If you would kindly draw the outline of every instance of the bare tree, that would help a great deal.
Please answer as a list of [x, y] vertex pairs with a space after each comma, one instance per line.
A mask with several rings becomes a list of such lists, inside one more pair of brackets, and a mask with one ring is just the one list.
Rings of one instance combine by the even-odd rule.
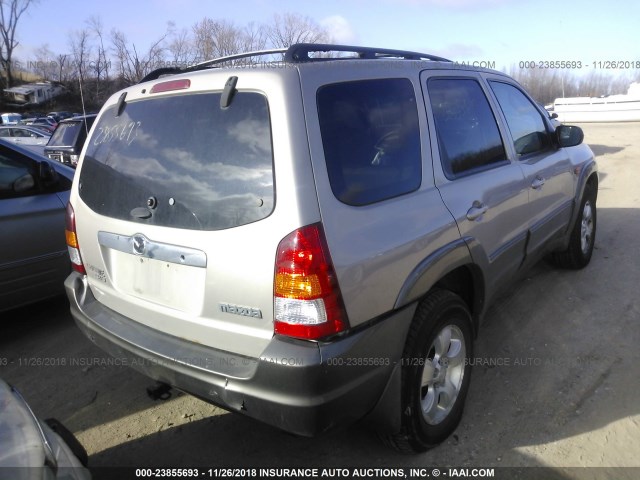
[[322, 27], [311, 18], [297, 14], [291, 13], [286, 13], [282, 15], [276, 14], [271, 25], [266, 26], [266, 37], [273, 48], [286, 48], [296, 43], [321, 43], [328, 42], [330, 37], [328, 31]]
[[212, 36], [213, 25], [214, 21], [208, 18], [204, 18], [199, 22], [193, 25], [192, 30], [193, 30], [196, 59], [199, 62], [214, 58], [214, 50], [215, 48]]
[[518, 68], [513, 64], [509, 71], [510, 75], [523, 85], [535, 100], [542, 104], [552, 103], [556, 98], [569, 97], [597, 97], [627, 93], [630, 84], [634, 81], [634, 76], [621, 74], [614, 76], [593, 70], [586, 75], [578, 76], [570, 70], [562, 69]]
[[243, 36], [241, 42], [241, 51], [246, 52], [262, 50], [266, 48], [267, 42], [267, 36], [266, 27], [263, 25], [258, 25], [252, 22], [243, 28]]
[[92, 62], [91, 68], [98, 80], [102, 79], [107, 80], [109, 79], [109, 73], [110, 63], [107, 50], [105, 46], [104, 37], [104, 28], [100, 17], [92, 16], [87, 21], [88, 26], [93, 34], [94, 34], [97, 41], [96, 50], [96, 60]]
[[6, 80], [6, 86], [10, 88], [13, 84], [13, 74], [12, 70], [13, 52], [19, 43], [16, 38], [16, 31], [19, 20], [22, 15], [35, 0], [0, 0], [0, 69], [4, 71]]
[[138, 82], [149, 73], [165, 63], [164, 55], [165, 49], [165, 40], [172, 34], [170, 25], [166, 32], [153, 42], [144, 53], [139, 52], [135, 44], [129, 44], [124, 33], [115, 29], [112, 31], [111, 38], [117, 61], [121, 80], [128, 85], [134, 84]]
[[57, 76], [59, 82], [68, 82], [73, 76], [72, 68], [69, 54], [60, 54], [56, 56], [57, 60], [57, 65], [58, 69]]
[[189, 32], [187, 29], [183, 29], [178, 32], [174, 33], [172, 41], [168, 44], [167, 49], [169, 56], [169, 62], [172, 67], [183, 68], [194, 63], [197, 55], [193, 44], [189, 36]]
[[87, 28], [70, 33], [69, 38], [69, 44], [71, 51], [71, 55], [73, 59], [74, 75], [78, 80], [83, 84], [89, 73], [89, 60], [92, 48], [90, 41], [90, 34]]
[[585, 76], [579, 79], [577, 83], [580, 96], [596, 97], [626, 93], [631, 80], [626, 76], [613, 77], [607, 74], [592, 70]]
[[90, 43], [90, 34], [87, 28], [76, 31], [69, 34], [69, 44], [71, 51], [72, 64], [71, 67], [71, 79], [77, 80], [69, 85], [71, 91], [79, 94], [84, 105], [84, 100], [86, 81], [89, 74], [89, 60], [91, 53], [92, 47]]
[[104, 30], [102, 22], [100, 18], [96, 16], [92, 16], [86, 22], [97, 40], [95, 60], [91, 61], [89, 66], [94, 78], [95, 84], [95, 100], [99, 102], [102, 100], [101, 95], [101, 89], [102, 83], [109, 80], [109, 71], [110, 63], [104, 41]]
[[246, 44], [250, 42], [246, 36], [246, 32], [241, 27], [236, 27], [233, 23], [225, 20], [215, 20], [208, 18], [204, 18], [193, 26], [193, 30], [196, 55], [197, 61], [203, 61], [235, 54], [241, 52]]
[[522, 84], [529, 93], [539, 104], [544, 105], [551, 103], [557, 98], [575, 96], [577, 92], [574, 76], [567, 70], [530, 68], [522, 68], [512, 65], [508, 74]]
[[49, 48], [48, 44], [44, 44], [35, 51], [35, 57], [36, 61], [33, 65], [32, 72], [44, 80], [50, 81], [56, 79], [57, 67], [55, 59], [55, 55]]

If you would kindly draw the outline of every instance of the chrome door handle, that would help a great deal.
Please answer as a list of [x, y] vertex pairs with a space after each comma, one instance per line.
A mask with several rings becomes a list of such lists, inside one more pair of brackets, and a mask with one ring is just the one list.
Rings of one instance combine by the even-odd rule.
[[478, 201], [475, 201], [472, 206], [468, 211], [466, 217], [468, 220], [473, 221], [479, 218], [488, 211], [488, 206]]
[[531, 183], [532, 188], [538, 190], [542, 188], [542, 187], [545, 183], [545, 179], [540, 177], [536, 177], [532, 184]]

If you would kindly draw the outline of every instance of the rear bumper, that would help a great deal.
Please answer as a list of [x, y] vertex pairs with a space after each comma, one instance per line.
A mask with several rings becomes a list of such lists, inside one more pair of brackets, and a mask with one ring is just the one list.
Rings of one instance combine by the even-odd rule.
[[239, 412], [295, 434], [310, 436], [359, 420], [374, 409], [401, 358], [404, 341], [413, 313], [412, 309], [404, 309], [360, 331], [328, 343], [306, 342], [275, 336], [259, 358], [246, 357], [200, 345], [149, 328], [119, 314], [96, 301], [84, 276], [74, 272], [66, 280], [65, 285], [71, 306], [71, 312], [78, 326], [90, 340], [124, 364], [128, 365], [154, 379], [168, 384], [228, 410]]

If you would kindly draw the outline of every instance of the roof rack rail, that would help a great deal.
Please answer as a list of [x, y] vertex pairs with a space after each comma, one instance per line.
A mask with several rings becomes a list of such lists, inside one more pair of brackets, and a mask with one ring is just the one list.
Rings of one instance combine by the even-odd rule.
[[366, 59], [397, 58], [401, 58], [409, 60], [426, 60], [448, 62], [452, 62], [451, 60], [430, 54], [401, 50], [364, 47], [345, 45], [323, 44], [300, 43], [289, 46], [285, 54], [285, 62], [295, 63], [299, 63], [322, 60], [328, 60], [324, 58], [314, 58], [309, 56], [310, 53], [345, 52], [351, 52], [357, 54], [357, 58]]
[[203, 69], [216, 64], [256, 56], [263, 56], [277, 54], [284, 54], [288, 50], [284, 48], [280, 48], [276, 49], [260, 50], [241, 53], [220, 57], [210, 60], [204, 61], [184, 69], [185, 72]]
[[325, 44], [299, 43], [292, 45], [288, 48], [283, 48], [254, 51], [230, 55], [209, 60], [184, 68], [159, 68], [146, 75], [139, 83], [157, 79], [161, 76], [202, 70], [218, 64], [245, 58], [278, 54], [284, 54], [284, 63], [302, 63], [316, 61], [336, 60], [340, 58], [314, 58], [308, 54], [313, 53], [344, 52], [355, 53], [359, 59], [372, 59], [401, 58], [409, 60], [424, 60], [448, 62], [453, 62], [448, 59], [434, 55], [410, 51], [343, 45]]
[[261, 50], [234, 54], [205, 61], [196, 64], [185, 68], [167, 67], [157, 69], [151, 72], [138, 82], [139, 83], [157, 79], [161, 76], [166, 75], [170, 75], [195, 71], [204, 69], [217, 64], [245, 58], [257, 56], [264, 56], [276, 54], [283, 54], [288, 50], [284, 48], [275, 49]]

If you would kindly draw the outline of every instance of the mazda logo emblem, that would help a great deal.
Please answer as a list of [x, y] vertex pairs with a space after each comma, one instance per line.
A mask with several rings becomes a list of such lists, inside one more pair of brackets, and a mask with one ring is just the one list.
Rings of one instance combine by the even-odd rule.
[[134, 235], [133, 238], [133, 253], [137, 255], [144, 255], [146, 252], [146, 245], [147, 241], [145, 237], [142, 235]]

